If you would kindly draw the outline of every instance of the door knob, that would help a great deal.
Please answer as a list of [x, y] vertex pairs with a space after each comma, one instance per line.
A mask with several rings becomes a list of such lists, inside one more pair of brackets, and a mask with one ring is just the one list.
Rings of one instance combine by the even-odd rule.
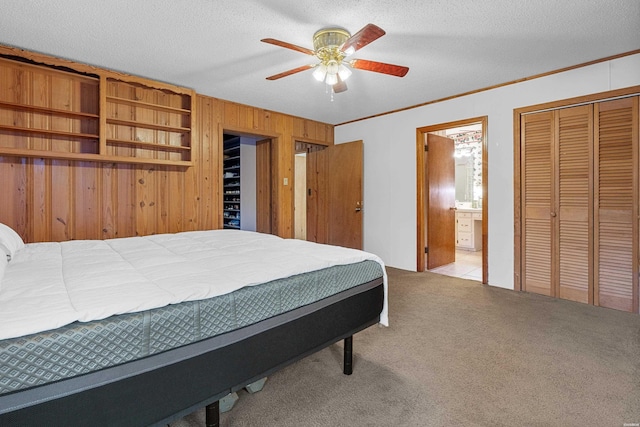
[[356, 202], [356, 206], [355, 210], [356, 212], [360, 212], [362, 209], [362, 203], [360, 202]]

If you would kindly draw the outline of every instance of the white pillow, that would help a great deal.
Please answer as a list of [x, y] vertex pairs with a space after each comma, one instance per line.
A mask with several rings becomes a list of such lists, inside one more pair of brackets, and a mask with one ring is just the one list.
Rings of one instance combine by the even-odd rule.
[[11, 261], [12, 256], [11, 255], [9, 249], [6, 247], [1, 243], [0, 244], [0, 259], [1, 257], [2, 259], [4, 254], [5, 255], [7, 256], [4, 256], [6, 259], [7, 262]]
[[3, 256], [0, 252], [0, 288], [2, 287], [2, 283], [4, 274], [8, 263], [8, 259], [7, 256]]
[[14, 254], [25, 246], [24, 242], [20, 236], [11, 228], [4, 224], [0, 223], [0, 250], [4, 251], [9, 258], [13, 257]]

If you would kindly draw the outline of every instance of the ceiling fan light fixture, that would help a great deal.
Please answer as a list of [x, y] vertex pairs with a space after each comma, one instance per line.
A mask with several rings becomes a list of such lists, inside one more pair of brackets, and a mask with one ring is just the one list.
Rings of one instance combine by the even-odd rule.
[[386, 34], [384, 30], [373, 24], [368, 24], [353, 35], [343, 28], [335, 27], [321, 29], [314, 34], [313, 40], [314, 50], [299, 46], [276, 39], [266, 38], [260, 41], [267, 43], [300, 52], [317, 58], [318, 62], [302, 66], [274, 75], [267, 77], [267, 80], [275, 80], [313, 68], [313, 78], [331, 87], [331, 93], [341, 93], [347, 90], [345, 82], [351, 75], [353, 69], [363, 70], [400, 77], [404, 77], [409, 71], [408, 67], [374, 61], [358, 59], [347, 60], [346, 58]]
[[345, 81], [351, 76], [352, 72], [348, 67], [341, 63], [338, 68], [338, 73], [337, 73], [342, 81]]
[[326, 84], [332, 86], [338, 83], [338, 78], [337, 74], [333, 74], [327, 73], [325, 81]]
[[339, 69], [339, 64], [337, 60], [333, 59], [332, 59], [327, 62], [327, 72], [328, 74], [332, 74], [334, 75], [338, 73]]
[[312, 74], [315, 79], [320, 82], [324, 81], [327, 73], [327, 67], [323, 64], [319, 64], [316, 68]]

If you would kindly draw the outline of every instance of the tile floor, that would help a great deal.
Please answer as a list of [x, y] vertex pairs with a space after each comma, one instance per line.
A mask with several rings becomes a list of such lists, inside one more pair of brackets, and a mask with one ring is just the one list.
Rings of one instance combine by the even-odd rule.
[[456, 250], [456, 258], [454, 263], [449, 264], [433, 269], [429, 270], [430, 272], [473, 280], [482, 281], [482, 251], [471, 252], [473, 251]]

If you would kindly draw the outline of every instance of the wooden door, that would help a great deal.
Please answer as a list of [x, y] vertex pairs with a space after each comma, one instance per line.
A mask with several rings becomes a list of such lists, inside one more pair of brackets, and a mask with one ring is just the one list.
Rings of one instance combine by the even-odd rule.
[[523, 233], [522, 282], [526, 291], [587, 303], [593, 300], [591, 262], [593, 249], [592, 228], [592, 157], [593, 133], [592, 106], [587, 105], [559, 110], [531, 114], [524, 117], [522, 125], [522, 195], [524, 219]]
[[524, 291], [548, 295], [554, 295], [552, 284], [555, 280], [555, 249], [552, 244], [552, 220], [555, 214], [554, 186], [552, 180], [554, 173], [554, 153], [555, 149], [554, 112], [542, 112], [523, 116], [521, 127], [522, 136], [521, 160], [522, 240], [521, 273], [521, 282]]
[[595, 124], [596, 140], [594, 217], [595, 251], [595, 305], [634, 312], [638, 312], [638, 246], [639, 242], [638, 223], [639, 216], [638, 207], [638, 176], [639, 172], [638, 153], [638, 135], [639, 121], [638, 97], [612, 101], [595, 104]]
[[593, 303], [593, 275], [592, 270], [593, 242], [593, 210], [591, 193], [593, 188], [592, 160], [593, 156], [593, 105], [586, 105], [559, 110], [555, 112], [555, 138], [557, 142], [555, 149], [556, 163], [554, 193], [555, 205], [553, 210], [558, 215], [551, 218], [554, 224], [553, 243], [557, 248], [557, 262], [553, 262], [556, 270], [552, 276], [557, 278], [557, 282], [552, 282], [553, 295], [566, 299], [587, 303]]
[[638, 97], [622, 99], [526, 115], [521, 118], [521, 188], [522, 211], [521, 279], [523, 290], [627, 311], [638, 312], [639, 247], [640, 243], [639, 224], [640, 172], [638, 138], [639, 126]]
[[272, 187], [271, 160], [272, 152], [270, 139], [256, 141], [256, 232], [272, 234], [272, 218], [274, 217], [272, 211]]
[[306, 174], [307, 200], [306, 204], [307, 240], [318, 243], [328, 243], [328, 188], [326, 180], [327, 178], [327, 154], [326, 149], [307, 153]]
[[455, 262], [455, 178], [454, 145], [453, 139], [431, 134], [426, 134], [426, 147], [425, 176], [427, 225], [425, 240], [427, 244], [428, 252], [426, 258], [427, 269], [431, 269], [447, 264]]
[[308, 153], [307, 160], [307, 240], [358, 249], [363, 249], [362, 211], [363, 207], [363, 145], [362, 141], [346, 143], [330, 146], [323, 150]]
[[328, 244], [342, 246], [361, 250], [363, 246], [363, 183], [363, 145], [362, 140], [348, 143], [331, 146], [327, 148], [328, 162], [327, 178], [329, 193], [328, 213], [329, 225]]

